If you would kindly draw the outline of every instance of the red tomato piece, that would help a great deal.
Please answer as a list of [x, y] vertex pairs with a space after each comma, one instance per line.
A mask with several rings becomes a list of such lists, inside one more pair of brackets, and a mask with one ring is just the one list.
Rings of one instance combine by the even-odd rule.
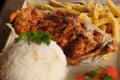
[[101, 80], [101, 78], [99, 77], [95, 78], [92, 80]]
[[[107, 74], [111, 76], [114, 80], [118, 80], [119, 77], [118, 72], [115, 68], [111, 66], [109, 66], [105, 67], [102, 71], [101, 70], [98, 76], [95, 78], [91, 80], [103, 80], [101, 79], [103, 75]], [[89, 74], [91, 73], [89, 72], [85, 74], [76, 78], [75, 80], [90, 80], [88, 79], [87, 79]]]
[[101, 75], [108, 74], [114, 78], [114, 80], [118, 80], [118, 73], [116, 69], [110, 66], [107, 66], [101, 73], [100, 75], [103, 76]]
[[87, 76], [86, 75], [83, 75], [78, 77], [74, 80], [87, 80]]

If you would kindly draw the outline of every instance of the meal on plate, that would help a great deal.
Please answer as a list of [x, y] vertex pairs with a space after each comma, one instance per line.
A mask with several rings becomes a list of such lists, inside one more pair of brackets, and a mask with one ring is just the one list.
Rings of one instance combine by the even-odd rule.
[[[68, 63], [72, 65], [76, 65], [80, 63], [83, 60], [90, 57], [94, 57], [98, 55], [101, 55], [106, 54], [110, 52], [113, 52], [117, 50], [117, 45], [115, 44], [119, 42], [119, 26], [115, 26], [117, 25], [117, 21], [112, 22], [112, 20], [116, 19], [111, 12], [108, 12], [104, 10], [102, 5], [100, 4], [96, 4], [92, 6], [91, 7], [95, 10], [91, 11], [88, 6], [90, 5], [90, 3], [87, 5], [83, 4], [79, 4], [67, 3], [63, 4], [58, 2], [56, 2], [53, 0], [51, 0], [51, 5], [40, 5], [28, 2], [28, 4], [30, 7], [20, 10], [18, 10], [12, 13], [10, 17], [10, 21], [14, 28], [16, 33], [19, 35], [25, 32], [32, 31], [39, 31], [39, 30], [47, 32], [51, 34], [52, 36], [52, 40], [56, 41], [57, 43], [62, 49], [67, 58]], [[82, 11], [74, 9], [75, 5], [76, 7], [77, 5], [82, 6], [84, 6], [84, 10]], [[81, 19], [84, 19], [83, 13], [85, 14], [86, 11], [86, 16], [90, 18], [92, 22], [86, 21]], [[68, 11], [66, 7], [66, 6], [70, 5], [68, 6], [72, 8], [69, 10], [74, 10], [73, 13], [68, 12], [64, 12], [63, 8], [64, 9], [67, 11]], [[99, 9], [100, 6], [100, 10], [100, 11], [104, 13], [99, 14], [98, 15], [99, 11], [96, 13], [96, 9], [97, 7]], [[39, 9], [42, 9], [43, 11], [43, 8], [47, 10], [51, 10], [51, 11], [46, 13], [40, 10]], [[108, 6], [112, 4], [111, 0], [108, 1]], [[75, 11], [79, 12], [79, 17], [77, 14], [73, 14], [74, 12]], [[104, 26], [107, 28], [105, 29], [107, 30], [103, 29], [104, 31], [100, 30]], [[111, 38], [111, 36], [115, 37], [115, 40]], [[87, 24], [89, 23], [93, 23], [95, 25]], [[108, 34], [111, 34], [109, 35], [105, 35], [105, 32]], [[89, 15], [93, 17], [91, 17], [87, 16]], [[96, 26], [100, 28], [95, 28]], [[59, 6], [55, 6], [55, 4], [57, 5]], [[112, 26], [112, 27], [110, 26], [111, 24]], [[110, 20], [111, 17], [111, 22]], [[111, 27], [109, 28], [106, 27]], [[117, 29], [118, 31], [115, 30]]]
[[66, 78], [67, 70], [67, 63], [66, 58], [61, 48], [55, 42], [50, 39], [50, 34], [43, 32], [27, 32], [22, 34], [17, 38], [16, 38], [12, 45], [6, 49], [0, 57], [0, 69], [1, 67], [0, 74], [0, 80], [49, 80], [64, 80], [65, 76]]
[[116, 80], [120, 79], [118, 78], [119, 76], [117, 71], [114, 67], [110, 66], [106, 66], [106, 67], [99, 66], [98, 69], [88, 72], [76, 78], [75, 80]]
[[[108, 58], [110, 54], [109, 53], [117, 51], [119, 43], [120, 43], [120, 11], [118, 7], [110, 0], [108, 0], [107, 5], [108, 6], [103, 6], [103, 5], [99, 3], [95, 3], [94, 0], [88, 0], [88, 2], [75, 2], [71, 3], [69, 2], [61, 3], [54, 0], [49, 0], [50, 4], [41, 4], [30, 2], [26, 3], [27, 7], [20, 10], [17, 10], [13, 12], [10, 16], [10, 24], [12, 25], [12, 29], [18, 37], [17, 37], [13, 43], [4, 50], [0, 56], [0, 80], [55, 80], [66, 80], [68, 73], [68, 71], [69, 67], [76, 67], [74, 66], [69, 66], [71, 65], [81, 66], [81, 62], [85, 60], [92, 60], [93, 58], [100, 57], [100, 58], [104, 56]], [[116, 72], [116, 75], [112, 74], [111, 73], [116, 71], [110, 67], [103, 68], [99, 67], [101, 68], [94, 71], [91, 71], [83, 75], [76, 78], [76, 80], [91, 80], [91, 75], [96, 80], [118, 80], [118, 75]], [[107, 72], [108, 69], [108, 74]], [[109, 73], [110, 70], [110, 74]], [[107, 75], [107, 79], [106, 78]]]

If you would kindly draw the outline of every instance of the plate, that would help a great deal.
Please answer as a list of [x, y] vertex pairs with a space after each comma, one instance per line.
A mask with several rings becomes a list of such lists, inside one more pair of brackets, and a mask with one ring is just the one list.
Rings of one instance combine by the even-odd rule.
[[[78, 76], [85, 73], [86, 72], [97, 68], [97, 66], [101, 65], [102, 66], [106, 66], [107, 65], [112, 66], [117, 68], [120, 73], [120, 58], [119, 60], [120, 54], [120, 45], [119, 47], [119, 51], [116, 53], [111, 54], [111, 58], [110, 56], [109, 60], [102, 60], [100, 59], [94, 62], [86, 63], [80, 63], [79, 65], [75, 66], [68, 66], [69, 71], [67, 76], [65, 80], [74, 80], [76, 76]], [[16, 36], [14, 33], [14, 31], [11, 31], [11, 32], [6, 42], [6, 45], [4, 49], [3, 48], [3, 52], [7, 47], [9, 47], [14, 40]], [[44, 3], [48, 3], [48, 0], [28, 0], [28, 1], [32, 1], [43, 4]], [[26, 1], [25, 1], [22, 8], [28, 7], [27, 6], [27, 1]], [[74, 2], [79, 2], [82, 0], [74, 0]], [[73, 0], [66, 0], [67, 1], [73, 2]], [[13, 27], [9, 24], [6, 24], [10, 27]], [[65, 2], [65, 0], [61, 0], [59, 1], [64, 2]]]

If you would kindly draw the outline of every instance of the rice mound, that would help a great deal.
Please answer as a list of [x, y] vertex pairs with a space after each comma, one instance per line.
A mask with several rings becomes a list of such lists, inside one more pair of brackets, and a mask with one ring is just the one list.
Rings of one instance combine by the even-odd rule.
[[51, 41], [50, 45], [46, 45], [45, 43], [42, 43], [39, 45], [36, 44], [31, 42], [29, 45], [27, 41], [25, 41], [23, 40], [18, 43], [12, 43], [14, 44], [10, 47], [5, 51], [4, 51], [0, 62], [2, 62], [1, 67], [2, 65], [1, 69], [2, 69], [0, 73], [0, 80], [2, 79], [3, 80], [64, 80], [65, 76], [66, 78], [67, 70], [67, 63], [65, 55], [64, 56], [62, 49], [55, 43], [57, 42]]

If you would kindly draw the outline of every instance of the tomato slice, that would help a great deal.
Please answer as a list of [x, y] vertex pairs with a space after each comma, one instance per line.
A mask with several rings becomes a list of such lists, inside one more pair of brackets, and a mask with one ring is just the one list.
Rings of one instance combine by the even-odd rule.
[[74, 80], [87, 80], [87, 77], [84, 73], [84, 75], [78, 77]]
[[[85, 74], [83, 75], [78, 77], [74, 80], [90, 80], [86, 78], [88, 77], [85, 75]], [[101, 78], [100, 77], [96, 77], [98, 78], [90, 79], [91, 80], [101, 80]]]
[[[119, 75], [118, 75], [118, 71], [113, 67], [112, 66], [107, 66], [107, 67], [105, 67], [104, 69], [102, 69], [102, 71], [99, 72], [99, 75], [96, 78], [92, 79], [92, 80], [102, 80], [102, 77], [105, 76], [107, 74], [110, 75], [114, 80], [118, 80]], [[87, 73], [81, 76], [77, 77], [75, 80], [89, 80], [88, 78], [88, 74], [90, 74], [90, 72]], [[91, 80], [91, 79], [90, 80]]]
[[110, 66], [107, 66], [101, 73], [100, 75], [103, 76], [101, 75], [108, 74], [114, 78], [114, 80], [118, 80], [118, 73], [116, 69]]
[[95, 78], [92, 80], [101, 80], [101, 78], [99, 77]]

